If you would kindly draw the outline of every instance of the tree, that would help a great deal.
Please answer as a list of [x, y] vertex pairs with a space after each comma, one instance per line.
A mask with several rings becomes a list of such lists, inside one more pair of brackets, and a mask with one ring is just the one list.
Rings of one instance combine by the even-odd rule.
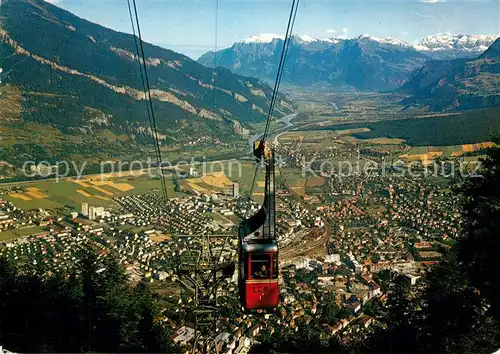
[[173, 179], [174, 191], [177, 192], [181, 192], [182, 190], [180, 184], [178, 180], [175, 176], [174, 174]]
[[[496, 319], [500, 321], [500, 273], [498, 269], [498, 256], [500, 252], [500, 147], [494, 147], [488, 150], [487, 158], [482, 160], [482, 167], [479, 172], [482, 177], [469, 179], [462, 189], [465, 197], [464, 214], [467, 234], [457, 245], [458, 255], [466, 270], [468, 279], [487, 300], [491, 307], [489, 311]], [[495, 143], [500, 143], [500, 138], [494, 138]]]
[[171, 352], [179, 350], [170, 342], [170, 329], [159, 323], [160, 314], [159, 301], [147, 286], [132, 287], [128, 282], [124, 270], [113, 256], [107, 256], [102, 260], [89, 248], [79, 254], [76, 264], [62, 272], [52, 274], [46, 273], [42, 265], [26, 267], [14, 264], [5, 259], [0, 259], [0, 343], [11, 350], [21, 352]]
[[330, 294], [329, 294], [327, 298], [324, 300], [324, 304], [323, 307], [322, 305], [320, 322], [332, 325], [332, 324], [336, 323], [339, 318], [340, 309], [335, 300], [336, 300], [334, 295]]
[[377, 272], [374, 276], [374, 280], [380, 285], [383, 292], [387, 292], [388, 291], [394, 276], [394, 273], [389, 270], [386, 270], [388, 269]]
[[418, 329], [419, 310], [420, 306], [419, 301], [419, 292], [410, 285], [409, 279], [406, 276], [400, 275], [394, 279], [394, 283], [392, 287], [392, 293], [387, 302], [388, 314], [385, 320], [387, 324], [387, 329], [379, 329], [369, 341], [367, 346], [370, 352], [386, 352], [401, 353], [410, 352], [414, 353], [421, 352]]
[[425, 291], [423, 295], [423, 302], [425, 306], [425, 312], [421, 319], [420, 326], [420, 336], [427, 351], [434, 351], [446, 353], [464, 352], [460, 340], [469, 333], [481, 319], [481, 303], [480, 299], [468, 282], [455, 252], [449, 252], [438, 266], [437, 266], [427, 275]]

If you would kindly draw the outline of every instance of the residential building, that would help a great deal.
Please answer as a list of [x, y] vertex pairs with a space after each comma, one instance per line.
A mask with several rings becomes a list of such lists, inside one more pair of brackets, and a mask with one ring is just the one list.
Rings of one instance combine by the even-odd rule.
[[87, 203], [82, 203], [81, 208], [81, 214], [84, 216], [88, 216], [89, 214], [89, 204]]
[[232, 196], [236, 198], [239, 197], [239, 184], [237, 183], [233, 183], [232, 186]]

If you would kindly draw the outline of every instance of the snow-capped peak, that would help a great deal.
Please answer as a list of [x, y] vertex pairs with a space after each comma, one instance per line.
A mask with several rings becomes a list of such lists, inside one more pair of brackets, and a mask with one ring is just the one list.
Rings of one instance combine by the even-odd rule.
[[302, 42], [308, 43], [318, 40], [307, 35], [298, 35], [295, 37], [299, 38]]
[[[242, 43], [269, 43], [273, 41], [275, 39], [284, 40], [285, 36], [283, 35], [276, 34], [270, 33], [262, 33], [264, 34], [254, 35], [242, 41]], [[299, 42], [300, 42], [305, 44], [313, 42], [318, 40], [308, 35], [293, 35], [292, 37]]]
[[242, 41], [244, 43], [269, 43], [273, 41], [275, 39], [279, 39], [283, 40], [284, 39], [283, 35], [274, 34], [270, 33], [262, 33], [264, 34], [254, 35]]
[[355, 38], [355, 40], [367, 39], [381, 43], [386, 44], [388, 44], [400, 46], [411, 47], [411, 46], [412, 45], [407, 42], [390, 37], [382, 38], [371, 36], [367, 34], [363, 34]]
[[328, 38], [320, 39], [320, 41], [325, 42], [332, 44], [336, 44], [343, 40], [347, 39], [346, 38], [340, 37], [332, 37]]
[[362, 34], [357, 37], [353, 39], [356, 39], [354, 40], [367, 39], [372, 39], [374, 38], [367, 34]]
[[[413, 45], [405, 41], [390, 37], [384, 38], [375, 37], [367, 34], [363, 34], [351, 39], [356, 41], [365, 40], [375, 41], [382, 44], [388, 44], [397, 46], [413, 48], [419, 51], [428, 52], [444, 52], [449, 51], [465, 53], [475, 53], [484, 52], [500, 35], [487, 35], [445, 34], [431, 35], [424, 37], [418, 44]], [[314, 42], [322, 42], [331, 45], [333, 45], [348, 39], [344, 36], [333, 37], [322, 39], [317, 39], [307, 35], [293, 35], [293, 39], [297, 42], [303, 45], [307, 45]], [[274, 40], [284, 40], [284, 35], [269, 33], [254, 35], [240, 42], [241, 43], [270, 43]]]
[[397, 39], [390, 37], [386, 37], [388, 38], [380, 39], [379, 42], [389, 44], [402, 46], [411, 47], [411, 44], [405, 41]]
[[432, 51], [436, 52], [454, 50], [466, 52], [484, 52], [500, 35], [471, 35], [459, 34], [455, 35], [451, 34], [441, 34], [439, 35], [432, 35], [424, 37], [415, 47], [417, 50], [424, 51]]

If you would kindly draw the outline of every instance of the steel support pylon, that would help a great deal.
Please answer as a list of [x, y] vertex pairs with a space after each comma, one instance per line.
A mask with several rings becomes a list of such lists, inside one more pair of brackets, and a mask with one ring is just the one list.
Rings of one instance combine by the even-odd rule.
[[[217, 301], [217, 291], [223, 281], [232, 277], [235, 270], [235, 258], [227, 259], [224, 253], [232, 251], [229, 246], [232, 240], [236, 240], [236, 233], [234, 229], [230, 234], [218, 235], [201, 234], [197, 235], [178, 235], [177, 237], [184, 240], [186, 250], [179, 256], [178, 273], [179, 281], [186, 292], [193, 300], [193, 308], [189, 311], [190, 323], [194, 328], [194, 338], [191, 353], [218, 353], [214, 340], [216, 333], [216, 324], [219, 314], [219, 309]], [[215, 249], [219, 247], [219, 252]]]

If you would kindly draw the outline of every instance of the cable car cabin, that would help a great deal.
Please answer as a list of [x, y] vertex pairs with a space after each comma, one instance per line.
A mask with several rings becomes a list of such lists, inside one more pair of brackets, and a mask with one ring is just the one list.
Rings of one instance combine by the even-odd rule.
[[241, 223], [239, 229], [239, 286], [241, 302], [244, 309], [249, 310], [269, 310], [277, 307], [279, 295], [278, 280], [278, 247], [275, 235], [275, 222], [274, 153], [262, 143], [255, 148], [255, 155], [259, 158], [264, 158], [266, 165], [265, 194], [264, 202], [259, 211]]
[[240, 290], [240, 296], [242, 305], [245, 310], [255, 310], [274, 309], [278, 304], [279, 293], [278, 282], [278, 247], [275, 242], [264, 240], [256, 240], [243, 243], [240, 252], [239, 286]]
[[278, 282], [278, 246], [273, 242], [269, 242], [262, 240], [265, 242], [245, 243], [242, 248], [240, 258], [240, 294], [242, 302], [242, 306], [247, 310], [274, 309], [278, 304], [279, 293]]

